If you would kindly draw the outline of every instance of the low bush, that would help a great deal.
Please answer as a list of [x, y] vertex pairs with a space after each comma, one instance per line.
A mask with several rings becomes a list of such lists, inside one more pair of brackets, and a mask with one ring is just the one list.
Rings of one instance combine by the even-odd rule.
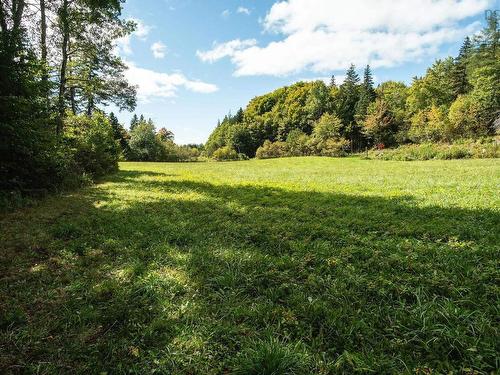
[[279, 141], [273, 142], [266, 140], [262, 146], [257, 149], [256, 154], [256, 158], [260, 159], [277, 158], [282, 157], [289, 156], [288, 146], [286, 142]]
[[170, 140], [166, 141], [160, 141], [161, 150], [157, 161], [174, 162], [185, 162], [196, 161], [200, 158], [200, 153], [199, 149], [195, 147], [185, 146], [180, 146], [176, 144], [173, 141]]
[[[101, 113], [94, 113], [91, 117], [84, 115], [74, 116], [70, 116], [66, 119], [65, 126], [64, 141], [70, 150], [74, 160], [72, 170], [76, 171], [79, 175], [88, 175], [94, 178], [116, 171], [118, 168], [118, 160], [121, 152], [119, 144], [114, 138], [114, 134], [113, 129], [107, 117]], [[67, 163], [72, 163], [68, 159]]]
[[316, 146], [316, 154], [321, 156], [338, 157], [342, 157], [347, 156], [350, 146], [350, 142], [345, 139], [337, 139], [339, 140], [332, 139], [328, 139], [327, 141], [319, 142]]
[[219, 161], [239, 160], [240, 159], [239, 155], [232, 147], [228, 146], [224, 146], [214, 151], [214, 152], [212, 156], [214, 160]]
[[394, 149], [374, 150], [369, 153], [369, 157], [384, 160], [397, 160], [404, 161], [419, 160], [442, 159], [486, 158], [495, 158], [499, 157], [498, 146], [497, 140], [492, 138], [486, 138], [484, 139], [475, 141], [471, 140], [462, 140], [452, 144], [436, 143], [429, 143], [405, 145]]

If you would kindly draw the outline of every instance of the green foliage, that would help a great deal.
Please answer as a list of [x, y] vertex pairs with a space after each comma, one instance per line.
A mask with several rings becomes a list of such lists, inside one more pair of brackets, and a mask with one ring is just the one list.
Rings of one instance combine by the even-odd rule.
[[186, 162], [197, 161], [201, 154], [199, 148], [188, 145], [184, 145], [180, 146], [176, 144], [171, 140], [170, 140], [160, 142], [161, 148], [160, 154], [158, 157], [157, 161], [174, 162]]
[[338, 115], [345, 126], [355, 121], [356, 105], [360, 97], [359, 77], [355, 71], [355, 67], [352, 63], [346, 73], [346, 77], [344, 81], [340, 86], [339, 91], [337, 98], [339, 102], [338, 109]]
[[373, 84], [373, 79], [370, 67], [367, 65], [364, 72], [364, 77], [363, 82], [360, 88], [360, 95], [359, 99], [356, 104], [355, 109], [355, 117], [357, 122], [361, 123], [366, 116], [369, 105], [374, 101], [376, 97], [376, 93]]
[[[130, 86], [124, 78], [125, 65], [114, 53], [116, 39], [124, 36], [133, 31], [120, 18], [122, 4], [117, 0], [99, 1], [37, 1], [35, 13], [30, 4], [23, 0], [2, 2], [0, 14], [0, 139], [0, 196], [39, 196], [44, 191], [74, 187], [117, 169], [117, 139], [124, 150], [126, 145], [126, 133], [113, 115], [109, 124], [97, 107], [112, 103], [123, 109], [131, 109], [135, 104], [135, 88]], [[65, 119], [68, 113], [77, 114], [85, 113], [89, 117], [73, 116]]]
[[343, 127], [341, 120], [337, 116], [326, 113], [315, 123], [312, 136], [319, 141], [325, 141], [329, 139], [337, 139], [341, 137], [341, 132]]
[[416, 160], [445, 159], [462, 159], [475, 158], [479, 159], [484, 158], [498, 158], [500, 155], [499, 145], [495, 139], [486, 138], [478, 140], [462, 140], [453, 144], [427, 143], [401, 146], [395, 149], [390, 150], [372, 151], [370, 157], [386, 160], [411, 161]]
[[449, 106], [455, 98], [452, 80], [452, 75], [454, 64], [452, 57], [442, 60], [438, 60], [428, 69], [426, 74], [423, 78], [415, 79], [410, 88], [407, 101], [408, 111], [410, 116], [426, 110], [432, 106]]
[[429, 108], [418, 112], [411, 119], [411, 123], [408, 135], [410, 139], [417, 143], [424, 142], [436, 142], [444, 140], [450, 140], [452, 137], [452, 130], [448, 120], [445, 106], [439, 107], [435, 105], [431, 105]]
[[395, 115], [391, 112], [386, 102], [382, 99], [378, 99], [368, 107], [368, 112], [363, 124], [363, 130], [372, 144], [382, 144], [389, 147], [396, 144], [396, 136], [398, 132], [398, 122]]
[[453, 90], [455, 97], [466, 94], [470, 90], [471, 86], [467, 74], [467, 67], [473, 51], [473, 46], [469, 37], [466, 37], [460, 49], [458, 56], [455, 58], [452, 79]]
[[119, 144], [115, 139], [114, 131], [107, 117], [103, 113], [96, 112], [90, 117], [85, 115], [69, 116], [66, 118], [64, 130], [64, 139], [74, 157], [75, 162], [81, 169], [83, 173], [87, 173], [93, 177], [100, 177], [106, 174], [116, 171], [118, 168], [118, 160], [120, 152]]
[[146, 161], [154, 161], [159, 160], [161, 149], [161, 144], [159, 140], [156, 136], [154, 124], [145, 121], [141, 121], [131, 130], [129, 143], [130, 151], [129, 160]]
[[213, 159], [219, 161], [237, 160], [239, 159], [239, 155], [238, 154], [234, 149], [229, 146], [223, 146], [215, 151], [212, 155]]
[[157, 135], [159, 138], [161, 142], [173, 141], [174, 139], [174, 133], [164, 127], [162, 127], [162, 128], [158, 130]]
[[262, 146], [257, 149], [256, 154], [256, 159], [262, 159], [277, 158], [282, 157], [290, 155], [289, 154], [288, 146], [286, 142], [279, 141], [273, 142], [266, 140]]
[[350, 142], [345, 139], [327, 139], [322, 141], [316, 142], [314, 143], [315, 155], [325, 156], [332, 157], [341, 157], [346, 156], [350, 148]]
[[121, 125], [116, 117], [112, 111], [109, 115], [109, 122], [113, 129], [114, 139], [118, 141], [120, 145], [122, 156], [128, 155], [129, 151], [128, 141], [130, 136], [123, 126], [122, 123]]
[[303, 156], [311, 154], [310, 143], [310, 137], [298, 129], [293, 129], [288, 135], [286, 142], [289, 156]]
[[3, 279], [0, 286], [0, 373], [55, 374], [63, 373], [204, 374], [210, 375], [249, 371], [262, 364], [297, 374], [414, 374], [417, 368], [431, 374], [496, 373], [498, 366], [498, 268], [499, 235], [498, 188], [500, 177], [497, 159], [405, 162], [346, 158], [291, 158], [220, 163], [120, 163], [120, 172], [106, 178], [102, 183], [74, 194], [50, 196], [28, 209], [0, 216], [0, 268]]
[[406, 104], [409, 92], [408, 87], [402, 82], [391, 81], [387, 81], [382, 83], [377, 87], [376, 92], [376, 97], [384, 101], [390, 111], [394, 116], [400, 128], [403, 126], [406, 119]]

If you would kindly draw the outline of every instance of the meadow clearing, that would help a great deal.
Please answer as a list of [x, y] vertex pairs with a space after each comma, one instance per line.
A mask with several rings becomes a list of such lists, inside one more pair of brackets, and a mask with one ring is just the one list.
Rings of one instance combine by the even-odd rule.
[[69, 373], [262, 374], [449, 373], [489, 374], [499, 370], [499, 329], [500, 171], [498, 159], [407, 162], [308, 157], [216, 163], [121, 163], [119, 172], [90, 187], [45, 199], [32, 206], [0, 216], [0, 373]]

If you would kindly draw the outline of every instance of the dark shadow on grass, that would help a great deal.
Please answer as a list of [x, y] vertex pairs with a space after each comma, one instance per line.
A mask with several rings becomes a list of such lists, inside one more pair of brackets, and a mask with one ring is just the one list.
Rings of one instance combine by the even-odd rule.
[[154, 369], [166, 373], [223, 373], [238, 366], [239, 354], [271, 338], [282, 344], [287, 357], [297, 350], [300, 371], [332, 373], [357, 372], [395, 373], [428, 367], [437, 371], [460, 370], [463, 366], [493, 372], [498, 350], [495, 300], [498, 296], [495, 281], [498, 276], [498, 231], [500, 216], [496, 211], [417, 206], [410, 196], [393, 199], [248, 186], [233, 186], [174, 180], [153, 181], [149, 177], [176, 177], [167, 174], [125, 170], [107, 180], [141, 192], [162, 191], [168, 194], [139, 201], [116, 202], [116, 196], [101, 188], [89, 189], [86, 194], [64, 197], [59, 209], [48, 215], [40, 209], [25, 217], [13, 215], [5, 219], [4, 249], [0, 257], [1, 272], [0, 372], [23, 373], [41, 369], [41, 373], [82, 372], [147, 373]]

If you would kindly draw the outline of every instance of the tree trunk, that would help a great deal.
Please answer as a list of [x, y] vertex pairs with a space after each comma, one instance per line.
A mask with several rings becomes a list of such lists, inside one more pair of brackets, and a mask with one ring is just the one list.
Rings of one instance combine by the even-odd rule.
[[[76, 97], [76, 89], [74, 84], [70, 84], [69, 91], [69, 95], [72, 114], [75, 115], [77, 114]], [[71, 62], [71, 56], [68, 57], [68, 62], [70, 66], [69, 77], [68, 81], [69, 79], [70, 81], [73, 77], [73, 68]], [[69, 41], [68, 44], [68, 50], [71, 51], [71, 45]]]
[[56, 132], [59, 136], [62, 132], [63, 123], [65, 114], [65, 104], [64, 99], [66, 91], [67, 75], [68, 50], [69, 36], [68, 4], [68, 0], [64, 0], [59, 16], [60, 18], [60, 24], [63, 40], [62, 38], [61, 53], [62, 59], [60, 69], [60, 80], [59, 84], [58, 105], [58, 118]]
[[40, 14], [41, 20], [40, 39], [41, 59], [43, 64], [42, 81], [42, 85], [45, 97], [46, 97], [46, 104], [48, 109], [49, 103], [48, 76], [47, 46], [46, 37], [47, 33], [46, 12], [46, 7], [45, 0], [40, 0]]

